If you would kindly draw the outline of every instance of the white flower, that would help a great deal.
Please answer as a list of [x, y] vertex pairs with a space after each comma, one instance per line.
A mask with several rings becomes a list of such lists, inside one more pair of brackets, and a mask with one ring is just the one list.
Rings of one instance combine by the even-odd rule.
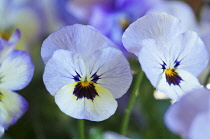
[[208, 53], [204, 44], [196, 33], [191, 31], [183, 32], [180, 24], [180, 20], [170, 15], [163, 13], [152, 13], [154, 14], [149, 14], [139, 19], [130, 25], [125, 32], [122, 39], [124, 45], [126, 49], [130, 52], [134, 53], [139, 59], [142, 68], [152, 85], [162, 92], [166, 94], [169, 98], [177, 100], [186, 92], [194, 88], [200, 87], [200, 83], [198, 81], [196, 77], [201, 73], [208, 63], [209, 57]]
[[78, 119], [86, 119], [94, 121], [101, 121], [106, 119], [113, 115], [117, 107], [117, 101], [114, 99], [120, 97], [125, 94], [131, 84], [132, 78], [130, 67], [128, 62], [121, 51], [113, 47], [113, 44], [100, 33], [89, 26], [81, 25], [76, 25], [64, 27], [49, 36], [43, 43], [41, 52], [43, 60], [46, 64], [45, 71], [43, 77], [44, 82], [47, 89], [55, 98], [55, 101], [61, 110], [68, 115]]

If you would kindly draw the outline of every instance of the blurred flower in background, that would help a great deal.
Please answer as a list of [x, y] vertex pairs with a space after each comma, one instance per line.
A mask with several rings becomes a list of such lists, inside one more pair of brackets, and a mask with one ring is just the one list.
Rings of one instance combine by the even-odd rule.
[[165, 115], [165, 122], [168, 128], [172, 131], [177, 134], [180, 134], [183, 138], [188, 139], [208, 139], [210, 136], [210, 131], [209, 133], [210, 125], [210, 90], [203, 88], [198, 88], [200, 89], [195, 89], [190, 91], [189, 93], [184, 96], [177, 102], [168, 109]]
[[2, 134], [5, 130], [7, 130], [9, 126], [13, 125], [25, 112], [27, 110], [28, 104], [26, 100], [21, 96], [15, 92], [12, 91], [15, 91], [20, 90], [24, 88], [28, 85], [32, 78], [34, 71], [34, 66], [31, 59], [29, 54], [27, 52], [20, 50], [14, 50], [14, 48], [18, 42], [20, 38], [21, 34], [20, 30], [16, 29], [14, 33], [13, 33], [11, 37], [1, 33], [0, 36], [4, 36], [0, 39], [0, 126]]
[[41, 35], [42, 30], [41, 26], [42, 22], [40, 18], [41, 14], [41, 12], [39, 15], [36, 5], [31, 2], [27, 1], [9, 0], [1, 0], [0, 3], [0, 19], [4, 19], [0, 21], [0, 32], [6, 32], [6, 33], [11, 35], [13, 31], [17, 28], [19, 28], [22, 32], [22, 37], [18, 44], [17, 43], [17, 48], [20, 49], [26, 50], [30, 50], [31, 44], [38, 40], [40, 33]]

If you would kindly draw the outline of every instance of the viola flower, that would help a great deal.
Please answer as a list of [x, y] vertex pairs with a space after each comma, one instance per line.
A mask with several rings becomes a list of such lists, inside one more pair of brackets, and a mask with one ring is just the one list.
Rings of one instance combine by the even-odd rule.
[[180, 135], [184, 138], [189, 139], [208, 139], [210, 135], [209, 128], [210, 130], [210, 90], [203, 88], [198, 88], [200, 89], [196, 89], [189, 91], [191, 92], [185, 95], [176, 103], [169, 107], [169, 108], [165, 114], [165, 123], [168, 128], [173, 132]]
[[40, 35], [42, 32], [42, 24], [41, 15], [38, 11], [38, 7], [32, 2], [20, 1], [14, 0], [10, 1], [6, 0], [1, 0], [0, 3], [0, 19], [5, 19], [0, 21], [0, 32], [4, 32], [10, 35], [10, 37], [17, 27], [18, 28], [22, 31], [22, 37], [21, 39], [16, 46], [18, 49], [29, 50], [28, 46], [40, 37]]
[[15, 50], [13, 49], [14, 47], [17, 43], [20, 38], [21, 34], [20, 35], [20, 30], [17, 29], [9, 39], [3, 34], [0, 34], [1, 37], [4, 36], [2, 37], [4, 38], [0, 38], [0, 112], [1, 110], [0, 119], [0, 124], [1, 132], [4, 132], [8, 127], [12, 125], [24, 114], [27, 109], [28, 104], [26, 100], [21, 96], [15, 92], [14, 91], [20, 90], [27, 86], [31, 80], [33, 75], [34, 69], [34, 67], [31, 59], [28, 53], [24, 51], [20, 50]]
[[104, 6], [103, 4], [99, 4], [95, 6], [94, 5], [93, 11], [90, 17], [89, 24], [91, 25], [100, 31], [117, 44], [123, 52], [127, 52], [126, 51], [122, 44], [121, 37], [126, 28], [133, 22], [137, 19], [145, 15], [147, 11], [156, 5], [159, 1], [160, 0], [113, 0], [115, 1], [108, 6]]
[[206, 48], [204, 44], [196, 33], [191, 31], [184, 32], [181, 27], [181, 23], [180, 20], [170, 15], [163, 13], [152, 13], [154, 14], [149, 14], [139, 19], [135, 22], [130, 25], [127, 29], [123, 35], [122, 40], [125, 47], [128, 51], [134, 53], [138, 58], [140, 62], [141, 66], [147, 77], [150, 81], [152, 85], [162, 92], [166, 94], [169, 98], [177, 100], [187, 91], [200, 86], [200, 84], [196, 78], [203, 70], [208, 64], [209, 56]]
[[131, 84], [132, 78], [130, 67], [128, 62], [120, 50], [116, 49], [114, 45], [109, 40], [96, 30], [89, 26], [76, 24], [74, 25], [64, 27], [50, 35], [43, 43], [41, 51], [42, 58], [46, 65], [43, 78], [46, 89], [55, 97], [55, 101], [61, 110], [61, 111], [70, 116], [79, 119], [85, 119], [93, 121], [101, 121], [106, 119], [113, 115], [117, 107], [117, 102], [115, 99], [120, 97], [125, 94]]

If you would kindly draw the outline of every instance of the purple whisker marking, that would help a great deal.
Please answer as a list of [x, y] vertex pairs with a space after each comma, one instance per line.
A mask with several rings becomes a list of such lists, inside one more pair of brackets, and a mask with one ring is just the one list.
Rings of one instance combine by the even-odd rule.
[[177, 68], [179, 66], [181, 61], [175, 60], [174, 64], [174, 68]]
[[163, 67], [161, 69], [165, 70], [167, 65], [165, 65], [167, 64], [163, 61], [162, 60], [163, 64], [159, 64]]
[[101, 79], [100, 76], [102, 75], [98, 76], [96, 72], [91, 76], [92, 80], [91, 81], [95, 83], [100, 79]]
[[73, 78], [71, 79], [73, 79], [77, 82], [80, 81], [81, 76], [75, 71], [77, 75], [73, 76], [72, 74]]

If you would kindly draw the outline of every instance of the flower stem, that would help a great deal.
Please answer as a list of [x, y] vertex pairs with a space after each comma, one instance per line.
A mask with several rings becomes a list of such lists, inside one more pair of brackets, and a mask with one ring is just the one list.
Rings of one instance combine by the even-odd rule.
[[204, 82], [204, 86], [206, 86], [209, 80], [210, 76], [210, 71], [208, 71], [208, 73], [206, 77]]
[[85, 136], [84, 131], [84, 120], [83, 119], [79, 119], [78, 122], [78, 139], [85, 139], [84, 136]]
[[132, 94], [131, 95], [126, 109], [125, 112], [123, 119], [121, 128], [121, 132], [119, 132], [123, 135], [125, 135], [127, 130], [130, 117], [131, 112], [136, 99], [138, 94], [138, 89], [142, 81], [144, 73], [142, 72], [144, 71], [139, 71], [137, 77], [136, 81], [135, 82], [134, 87], [132, 91]]

